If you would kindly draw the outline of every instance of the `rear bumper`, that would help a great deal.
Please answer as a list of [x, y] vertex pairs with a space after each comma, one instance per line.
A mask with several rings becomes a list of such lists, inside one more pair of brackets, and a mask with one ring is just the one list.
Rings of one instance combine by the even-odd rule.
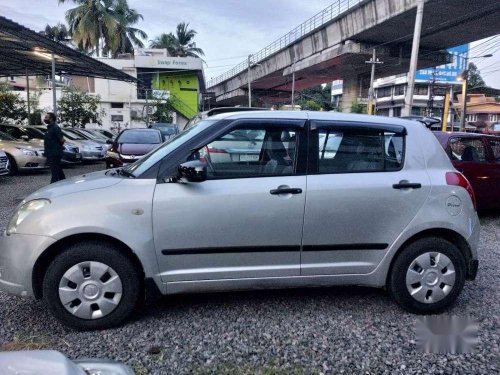
[[471, 259], [468, 260], [467, 269], [467, 280], [473, 280], [476, 278], [479, 266], [478, 254], [478, 250], [480, 231], [480, 225], [479, 218], [476, 214], [475, 224], [474, 222], [472, 229], [471, 234], [467, 240], [471, 251]]

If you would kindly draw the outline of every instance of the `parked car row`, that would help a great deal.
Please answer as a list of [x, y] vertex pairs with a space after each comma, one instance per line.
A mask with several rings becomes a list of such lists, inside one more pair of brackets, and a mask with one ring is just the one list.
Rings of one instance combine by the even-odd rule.
[[[22, 126], [7, 124], [0, 124], [0, 150], [4, 153], [7, 160], [6, 164], [0, 161], [0, 175], [4, 174], [14, 174], [21, 171], [41, 169], [48, 168], [44, 154], [44, 136], [47, 128], [41, 125], [37, 126]], [[105, 160], [106, 152], [110, 147], [107, 142], [117, 135], [109, 130], [93, 129], [84, 129], [62, 128], [63, 135], [66, 141], [63, 146], [63, 155], [62, 160], [63, 164], [81, 163], [82, 161]], [[3, 173], [3, 168], [8, 171]]]

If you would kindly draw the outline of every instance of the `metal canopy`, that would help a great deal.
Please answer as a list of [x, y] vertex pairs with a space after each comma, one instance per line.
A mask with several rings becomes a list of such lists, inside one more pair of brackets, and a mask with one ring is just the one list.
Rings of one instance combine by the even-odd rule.
[[90, 57], [60, 43], [56, 42], [41, 35], [0, 15], [0, 77], [30, 75], [52, 75], [52, 52], [55, 59], [56, 74], [65, 75], [87, 76], [92, 77], [118, 80], [132, 82], [136, 82], [135, 78], [102, 62]]

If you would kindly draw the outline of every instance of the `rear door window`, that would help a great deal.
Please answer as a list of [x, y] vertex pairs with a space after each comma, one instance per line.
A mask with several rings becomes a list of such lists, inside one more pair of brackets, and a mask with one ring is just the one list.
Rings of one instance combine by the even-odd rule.
[[500, 139], [489, 139], [487, 140], [492, 150], [493, 155], [494, 159], [497, 163], [500, 162]]
[[486, 162], [486, 154], [484, 144], [481, 138], [454, 137], [455, 138], [450, 139], [450, 158], [454, 160], [466, 162]]
[[404, 160], [404, 139], [403, 134], [381, 129], [361, 129], [363, 128], [350, 129], [346, 127], [341, 129], [320, 129], [318, 133], [318, 172], [321, 174], [340, 173], [396, 171], [402, 168]]

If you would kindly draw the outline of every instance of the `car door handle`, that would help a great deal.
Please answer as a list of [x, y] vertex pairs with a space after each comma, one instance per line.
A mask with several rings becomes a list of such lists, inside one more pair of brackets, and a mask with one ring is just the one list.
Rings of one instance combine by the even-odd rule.
[[394, 184], [391, 186], [395, 189], [418, 189], [422, 187], [421, 183], [410, 183], [409, 181], [403, 180], [396, 184]]
[[302, 193], [302, 189], [300, 188], [278, 188], [276, 189], [270, 190], [270, 194], [274, 195], [285, 194], [300, 194]]

